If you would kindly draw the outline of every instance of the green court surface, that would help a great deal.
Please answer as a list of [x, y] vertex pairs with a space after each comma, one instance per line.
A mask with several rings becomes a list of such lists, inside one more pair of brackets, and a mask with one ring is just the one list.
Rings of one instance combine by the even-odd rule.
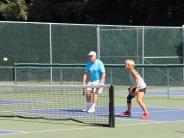
[[[147, 105], [149, 110], [151, 114], [151, 118], [147, 120], [142, 120], [137, 117], [143, 113], [141, 111], [134, 98], [133, 102], [133, 106], [139, 110], [132, 113], [134, 114], [129, 118], [124, 118], [120, 117], [118, 112], [122, 112], [117, 108], [125, 107], [121, 109], [126, 109], [126, 96], [118, 96], [115, 98], [116, 112], [116, 127], [114, 128], [102, 127], [92, 126], [71, 121], [58, 121], [60, 120], [55, 121], [37, 120], [17, 118], [3, 118], [5, 117], [0, 118], [0, 136], [8, 138], [46, 138], [86, 138], [113, 138], [111, 137], [120, 138], [124, 137], [133, 138], [141, 138], [145, 137], [154, 138], [184, 138], [184, 97], [181, 96], [177, 98], [178, 97], [168, 99], [164, 97], [145, 96], [144, 100]], [[158, 110], [151, 110], [154, 109], [160, 109]]]
[[155, 138], [155, 137], [160, 138], [183, 138], [184, 136], [183, 125], [184, 127], [184, 121], [165, 122], [159, 121], [161, 122], [149, 121], [141, 121], [129, 120], [125, 120], [121, 119], [123, 120], [117, 122], [116, 128], [106, 128], [100, 127], [82, 126], [79, 124], [75, 124], [75, 125], [70, 122], [62, 122], [57, 124], [51, 123], [40, 123], [24, 121], [2, 120], [1, 121], [1, 128], [9, 130], [17, 131], [21, 132], [20, 133], [8, 135], [1, 136], [1, 137], [18, 138], [31, 138], [36, 137], [51, 138], [49, 137], [59, 138], [64, 137], [71, 138], [75, 137], [80, 138], [90, 137], [91, 138], [95, 137], [98, 138], [105, 137], [109, 138], [114, 137], [118, 138], [123, 137], [128, 137], [132, 138], [135, 137], [140, 138], [144, 137]]

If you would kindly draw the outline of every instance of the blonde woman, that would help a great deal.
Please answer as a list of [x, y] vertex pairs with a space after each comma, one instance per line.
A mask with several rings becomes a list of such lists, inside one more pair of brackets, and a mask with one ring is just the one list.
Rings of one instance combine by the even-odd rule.
[[131, 116], [131, 108], [132, 104], [131, 101], [135, 96], [136, 98], [138, 103], [142, 109], [144, 113], [140, 118], [143, 119], [148, 119], [150, 116], [150, 114], [149, 114], [146, 106], [144, 102], [143, 101], [143, 97], [146, 91], [146, 84], [135, 68], [135, 62], [131, 59], [127, 59], [125, 62], [125, 69], [127, 69], [130, 73], [130, 79], [132, 83], [132, 86], [128, 89], [129, 91], [129, 95], [127, 97], [127, 111], [121, 113], [121, 116]]

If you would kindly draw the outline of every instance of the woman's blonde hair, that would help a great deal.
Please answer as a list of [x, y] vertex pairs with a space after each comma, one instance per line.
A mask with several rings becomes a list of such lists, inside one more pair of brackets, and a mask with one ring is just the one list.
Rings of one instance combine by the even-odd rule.
[[128, 59], [124, 62], [130, 65], [131, 67], [135, 68], [135, 64], [134, 60], [130, 59]]

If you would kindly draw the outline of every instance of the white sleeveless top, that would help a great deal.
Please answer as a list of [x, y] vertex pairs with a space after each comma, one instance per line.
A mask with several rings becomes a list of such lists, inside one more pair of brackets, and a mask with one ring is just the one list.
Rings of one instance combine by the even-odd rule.
[[[146, 86], [146, 84], [140, 75], [138, 73], [138, 83], [137, 87], [140, 89], [144, 89]], [[134, 86], [136, 86], [136, 80], [132, 75], [131, 73], [130, 75], [130, 79]]]

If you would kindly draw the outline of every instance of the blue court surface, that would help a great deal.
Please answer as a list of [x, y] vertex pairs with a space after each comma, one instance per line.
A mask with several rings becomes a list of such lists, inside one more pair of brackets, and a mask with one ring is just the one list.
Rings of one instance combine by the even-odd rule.
[[0, 136], [3, 135], [11, 135], [21, 133], [23, 132], [9, 130], [0, 130]]
[[153, 95], [157, 96], [155, 95], [162, 96], [168, 95], [173, 96], [184, 96], [184, 91], [182, 90], [168, 90], [170, 91], [164, 90], [149, 90], [145, 93], [149, 95]]
[[0, 104], [13, 104], [18, 105], [21, 104], [19, 105], [30, 104], [40, 104], [38, 103], [29, 101], [17, 100], [0, 100]]
[[[107, 107], [98, 107], [97, 105], [96, 112], [92, 114], [90, 114], [81, 110], [84, 108], [76, 108], [64, 109], [60, 108], [40, 109], [20, 110], [13, 110], [16, 112], [23, 112], [31, 114], [38, 114], [53, 115], [70, 116], [70, 115], [78, 117], [77, 116], [83, 117], [81, 116], [108, 116], [109, 112]], [[184, 120], [184, 108], [175, 108], [153, 107], [148, 107], [149, 113], [150, 111], [151, 116], [149, 120], [162, 121], [169, 121]], [[34, 102], [26, 101], [8, 100], [0, 100], [0, 104], [21, 104], [37, 104]], [[143, 113], [141, 108], [139, 107], [133, 107], [132, 110], [132, 117], [128, 117], [128, 119], [139, 119], [139, 118]], [[120, 115], [121, 112], [126, 111], [126, 106], [115, 106], [115, 117], [119, 119], [122, 118]], [[125, 118], [124, 116], [123, 118]]]
[[[154, 107], [148, 107], [148, 110], [151, 115], [151, 117], [147, 120], [162, 121], [173, 121], [184, 120], [184, 108], [170, 108]], [[121, 117], [120, 114], [121, 112], [126, 111], [127, 108], [124, 106], [116, 106], [115, 111], [116, 109], [115, 115], [116, 113], [116, 118], [121, 118], [136, 119], [140, 119], [140, 117], [143, 113], [142, 109], [139, 107], [133, 107], [132, 110], [132, 116], [130, 117]]]
[[[72, 115], [73, 117], [76, 116], [76, 117], [78, 116], [82, 117], [83, 116], [108, 116], [108, 111], [107, 107], [99, 107], [97, 108], [95, 113], [88, 114], [90, 113], [84, 112], [83, 113], [82, 108], [80, 109], [61, 109], [57, 108], [51, 109], [46, 109], [28, 110], [17, 110], [17, 112], [24, 112], [32, 114], [34, 114], [57, 115], [67, 116]], [[149, 120], [162, 121], [171, 121], [184, 120], [184, 108], [171, 108], [153, 107], [148, 107], [149, 113], [150, 111], [151, 116], [149, 119]], [[126, 111], [126, 107], [124, 106], [116, 106], [115, 109], [115, 117], [120, 119], [121, 118], [136, 119], [140, 119], [140, 117], [143, 113], [141, 108], [139, 107], [133, 107], [132, 110], [132, 116], [130, 117], [121, 117], [120, 114], [121, 112]]]
[[[184, 108], [172, 108], [154, 107], [148, 107], [149, 113], [150, 111], [151, 116], [148, 120], [149, 122], [149, 119], [152, 123], [153, 121], [158, 122], [162, 121], [164, 122], [181, 121], [179, 120], [183, 121], [184, 119]], [[17, 112], [26, 112], [32, 114], [49, 114], [55, 114], [59, 115], [59, 114], [63, 115], [82, 116], [90, 116], [88, 115], [95, 116], [106, 116], [108, 115], [108, 111], [107, 107], [98, 107], [96, 110], [96, 112], [91, 114], [84, 112], [80, 109], [61, 109], [57, 108], [53, 109], [46, 109], [28, 110], [17, 110]], [[139, 118], [143, 113], [140, 107], [132, 107], [132, 116], [130, 117], [121, 117], [120, 114], [121, 112], [126, 110], [126, 106], [115, 106], [115, 113], [116, 121], [121, 120], [142, 120]], [[6, 130], [2, 129], [4, 130], [0, 130], [0, 136], [2, 135], [6, 136], [7, 135], [14, 135], [21, 136], [16, 134], [25, 134], [30, 133], [25, 131]], [[102, 111], [103, 109], [103, 113]]]

